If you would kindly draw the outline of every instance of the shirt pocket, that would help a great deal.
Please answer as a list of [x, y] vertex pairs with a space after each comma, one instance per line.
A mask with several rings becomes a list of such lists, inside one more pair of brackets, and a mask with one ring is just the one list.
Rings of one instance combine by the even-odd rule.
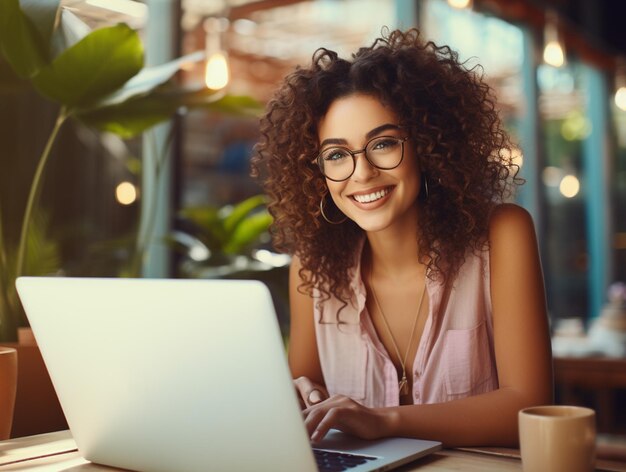
[[449, 399], [468, 397], [476, 393], [483, 384], [489, 380], [492, 374], [491, 358], [488, 335], [486, 326], [484, 322], [472, 329], [459, 329], [449, 330], [445, 333], [444, 346], [444, 360], [445, 384]]
[[367, 348], [362, 341], [359, 336], [348, 337], [342, 346], [341, 354], [328, 365], [324, 366], [324, 378], [327, 389], [331, 395], [337, 394], [346, 396], [354, 400], [364, 400], [366, 396], [366, 380], [368, 357], [368, 352]]

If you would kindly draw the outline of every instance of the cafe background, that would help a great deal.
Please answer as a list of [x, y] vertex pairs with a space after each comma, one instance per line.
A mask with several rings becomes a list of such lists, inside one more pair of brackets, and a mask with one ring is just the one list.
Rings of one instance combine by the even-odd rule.
[[[282, 330], [288, 329], [287, 274], [289, 258], [273, 251], [267, 231], [268, 219], [259, 185], [249, 177], [249, 162], [258, 134], [258, 113], [280, 80], [297, 64], [307, 64], [313, 51], [322, 45], [346, 56], [379, 35], [382, 27], [420, 27], [425, 37], [456, 49], [469, 68], [479, 64], [497, 93], [500, 114], [518, 146], [514, 151], [526, 183], [515, 199], [534, 216], [541, 251], [556, 355], [565, 359], [623, 361], [618, 372], [596, 378], [574, 365], [572, 375], [557, 378], [557, 401], [589, 404], [599, 412], [601, 431], [626, 435], [626, 289], [618, 283], [626, 281], [626, 33], [626, 2], [618, 0], [473, 0], [146, 0], [62, 0], [62, 7], [91, 30], [124, 22], [140, 34], [150, 66], [201, 50], [205, 59], [186, 63], [174, 77], [178, 86], [192, 91], [204, 87], [250, 100], [248, 109], [180, 106], [170, 120], [133, 137], [97, 130], [75, 120], [65, 123], [51, 151], [31, 229], [29, 251], [38, 254], [26, 272], [77, 276], [216, 277], [259, 278], [271, 287]], [[58, 104], [41, 97], [28, 81], [17, 77], [0, 55], [0, 249], [9, 254], [0, 270], [13, 263], [29, 189], [37, 162], [54, 125]], [[13, 437], [63, 428], [63, 418], [35, 347], [21, 358]], [[46, 387], [26, 377], [29, 363], [33, 365]], [[4, 330], [3, 344], [15, 343], [16, 332]]]

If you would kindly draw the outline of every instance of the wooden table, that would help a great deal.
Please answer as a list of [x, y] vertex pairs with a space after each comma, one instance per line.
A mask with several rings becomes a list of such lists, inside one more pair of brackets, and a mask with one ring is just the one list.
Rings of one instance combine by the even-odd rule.
[[[74, 472], [91, 471], [113, 471], [117, 469], [92, 464], [81, 457], [69, 431], [61, 431], [0, 442], [0, 471], [70, 471]], [[522, 471], [518, 450], [495, 448], [476, 449], [472, 447], [462, 449], [445, 449], [400, 468], [398, 472], [421, 471], [441, 472], [446, 471], [491, 472]], [[626, 471], [626, 463], [603, 461], [597, 461], [597, 471]]]
[[562, 384], [570, 386], [577, 386], [591, 388], [610, 388], [614, 389], [619, 388], [626, 389], [626, 359], [620, 358], [594, 357], [583, 357], [579, 358], [571, 357], [554, 357], [555, 379], [558, 384]]
[[616, 390], [626, 390], [626, 359], [620, 358], [592, 357], [555, 357], [554, 364], [555, 385], [561, 395], [561, 402], [565, 404], [585, 404], [583, 397], [585, 392], [591, 393], [593, 403], [588, 405], [596, 410], [598, 430], [610, 433], [625, 433], [626, 425], [616, 424]]

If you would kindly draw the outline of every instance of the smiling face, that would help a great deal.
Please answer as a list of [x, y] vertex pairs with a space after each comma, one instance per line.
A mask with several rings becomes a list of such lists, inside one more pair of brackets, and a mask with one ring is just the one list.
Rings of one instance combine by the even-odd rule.
[[[405, 225], [414, 225], [417, 219], [417, 198], [419, 194], [421, 180], [414, 148], [410, 139], [404, 143], [404, 159], [395, 169], [383, 170], [370, 165], [363, 153], [356, 154], [356, 167], [353, 174], [345, 181], [337, 182], [325, 179], [334, 202], [341, 211], [367, 232], [376, 232]], [[374, 138], [381, 136], [389, 136], [399, 138], [407, 138], [406, 132], [398, 127], [399, 119], [393, 111], [385, 106], [376, 98], [369, 95], [355, 94], [340, 98], [333, 102], [325, 115], [320, 121], [318, 128], [320, 147], [322, 151], [338, 145], [353, 150], [361, 150]]]

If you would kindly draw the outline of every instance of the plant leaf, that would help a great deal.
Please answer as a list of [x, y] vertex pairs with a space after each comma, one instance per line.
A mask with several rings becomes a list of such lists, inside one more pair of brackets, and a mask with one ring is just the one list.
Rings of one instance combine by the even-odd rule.
[[[33, 276], [48, 275], [58, 270], [60, 266], [60, 253], [57, 241], [48, 236], [49, 216], [41, 210], [35, 209], [27, 238], [27, 247], [25, 268], [24, 273]], [[7, 311], [0, 312], [1, 321], [0, 326], [0, 335], [6, 338], [15, 336], [15, 326], [28, 324], [24, 314], [15, 289], [17, 251], [4, 240], [0, 242], [4, 246], [6, 258], [3, 265], [0, 269], [2, 283], [0, 287], [2, 291], [0, 295], [0, 307]]]
[[215, 100], [212, 95], [215, 93], [206, 88], [184, 97], [184, 106], [191, 108], [205, 108], [220, 112], [243, 116], [259, 116], [263, 109], [259, 102], [248, 96], [230, 95], [223, 95], [219, 100]]
[[47, 55], [37, 29], [21, 9], [18, 0], [0, 0], [0, 48], [5, 57], [18, 76], [25, 78], [31, 78], [47, 65]]
[[103, 131], [113, 132], [124, 138], [131, 138], [144, 131], [154, 125], [169, 118], [181, 108], [204, 108], [233, 114], [237, 112], [241, 115], [256, 115], [260, 108], [254, 100], [246, 97], [223, 96], [207, 90], [202, 91], [183, 89], [172, 85], [164, 85], [153, 90], [145, 95], [134, 98], [120, 104], [103, 108], [82, 110], [77, 112], [76, 117], [87, 125]]
[[65, 50], [70, 48], [80, 41], [92, 31], [90, 27], [73, 13], [66, 9], [62, 9], [58, 26], [54, 31], [50, 41], [50, 48], [52, 57], [54, 58], [61, 54]]
[[187, 64], [200, 61], [205, 57], [204, 51], [199, 51], [157, 66], [143, 68], [140, 72], [123, 85], [120, 89], [105, 97], [93, 106], [93, 108], [105, 108], [111, 106], [119, 105], [131, 99], [148, 93], [154, 89], [170, 80], [174, 74]]
[[80, 112], [75, 116], [83, 123], [100, 131], [113, 133], [125, 139], [129, 139], [139, 134], [157, 124], [169, 118], [176, 110], [164, 102], [160, 103], [155, 100], [150, 100], [139, 99], [116, 106], [110, 107], [103, 109], [97, 109], [84, 112]]
[[30, 228], [27, 242], [28, 246], [25, 267], [25, 273], [34, 276], [39, 276], [50, 275], [59, 269], [61, 264], [58, 243], [49, 237], [47, 233], [50, 217], [45, 213], [39, 211], [34, 214], [33, 221]]
[[217, 208], [210, 206], [203, 206], [199, 207], [190, 207], [181, 209], [179, 213], [182, 218], [187, 219], [199, 226], [209, 231], [215, 224], [219, 220]]
[[207, 245], [212, 252], [221, 252], [226, 236], [223, 226], [223, 222], [220, 218], [218, 209], [212, 206], [205, 206], [201, 207], [192, 207], [183, 209], [178, 213], [182, 219], [190, 221], [195, 228], [184, 227], [184, 231], [188, 232], [199, 239]]
[[257, 195], [244, 200], [236, 205], [225, 219], [223, 226], [227, 233], [232, 233], [241, 222], [255, 209], [265, 204], [266, 200], [264, 195]]
[[272, 218], [268, 211], [263, 211], [247, 218], [240, 222], [235, 229], [230, 238], [223, 248], [224, 252], [228, 254], [234, 254], [239, 253], [247, 246], [253, 242], [263, 233], [268, 230], [272, 222]]
[[34, 84], [41, 94], [70, 108], [85, 107], [117, 89], [141, 70], [143, 63], [143, 48], [138, 34], [126, 25], [121, 24], [114, 26], [95, 30], [57, 57], [32, 80]]

